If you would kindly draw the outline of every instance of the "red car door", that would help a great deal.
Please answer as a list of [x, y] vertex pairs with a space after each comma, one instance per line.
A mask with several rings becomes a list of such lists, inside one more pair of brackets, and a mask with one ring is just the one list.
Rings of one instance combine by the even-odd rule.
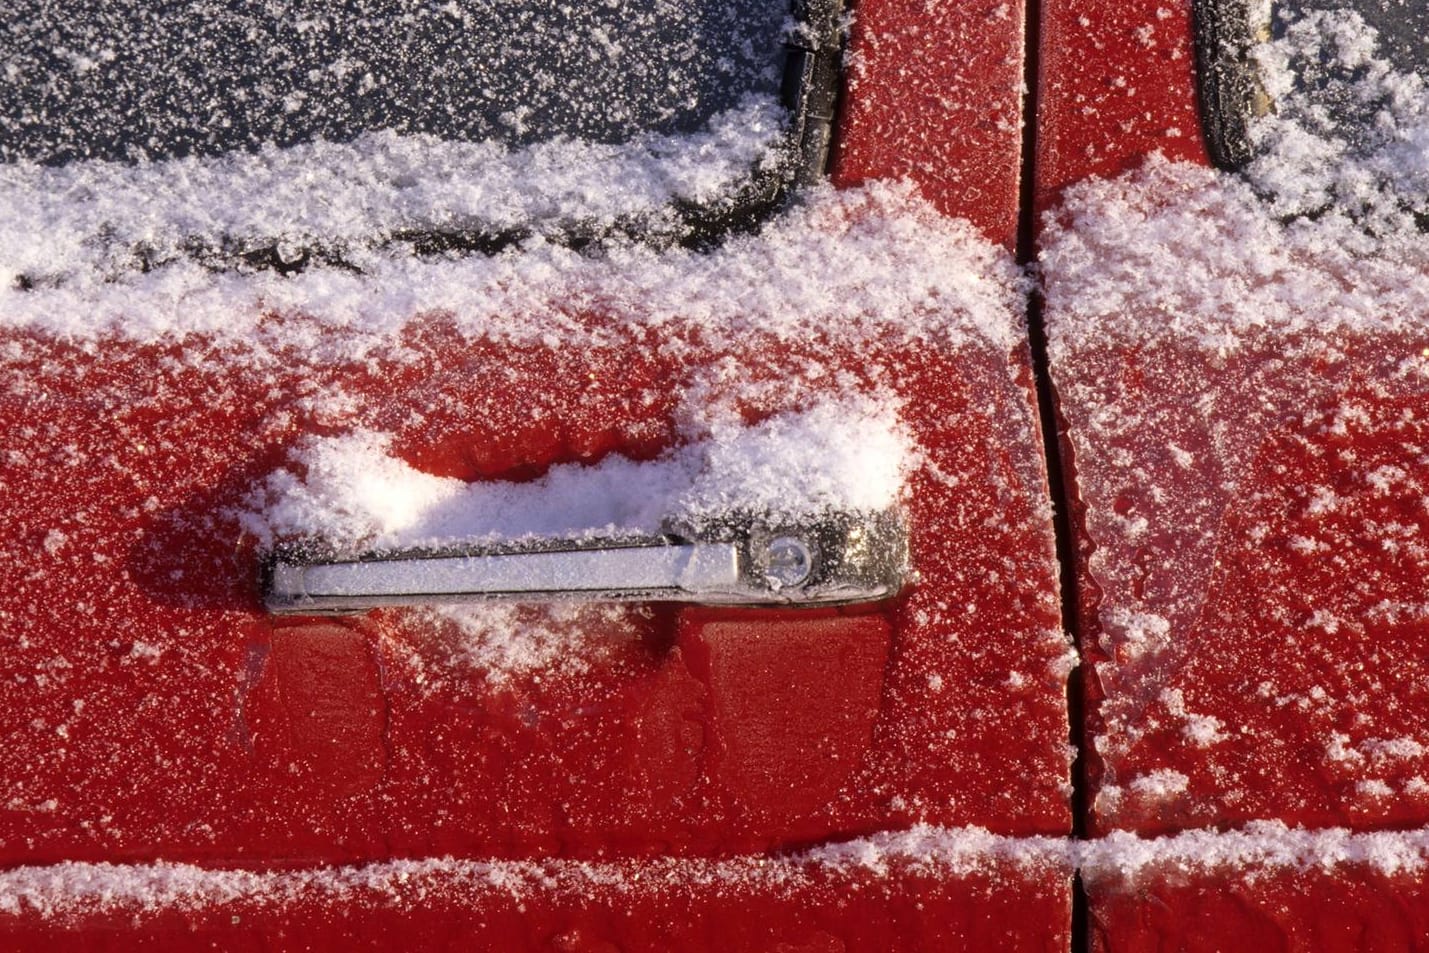
[[1426, 937], [1424, 738], [1426, 525], [1426, 269], [1422, 190], [1423, 33], [1416, 14], [1377, 4], [1277, 5], [1128, 3], [1047, 4], [1044, 10], [1038, 177], [1050, 360], [1065, 430], [1062, 444], [1076, 536], [1078, 633], [1085, 666], [1083, 821], [1094, 839], [1084, 859], [1094, 949], [1413, 949]]
[[[7, 151], [8, 283], [3, 296], [4, 562], [0, 696], [0, 933], [7, 948], [309, 948], [641, 950], [1065, 949], [1071, 897], [1066, 679], [1074, 659], [1061, 632], [1052, 531], [1023, 314], [1025, 279], [1015, 266], [1023, 38], [1022, 8], [879, 1], [856, 11], [828, 185], [815, 182], [756, 229], [701, 178], [764, 162], [778, 114], [744, 103], [726, 125], [649, 145], [650, 159], [518, 141], [508, 152], [376, 138], [355, 165], [320, 126], [237, 158], [206, 157], [201, 135], [187, 157], [108, 155], [105, 138], [54, 141], [42, 157]], [[617, 599], [384, 608], [350, 615], [270, 615], [260, 600], [260, 566], [273, 548], [297, 539], [389, 549], [518, 538], [532, 545], [662, 528], [668, 505], [695, 514], [895, 511], [908, 532], [908, 570], [896, 598], [821, 607], [745, 607]], [[312, 103], [389, 75], [333, 62], [290, 89], [253, 88], [301, 120]], [[464, 6], [450, 4], [448, 26], [414, 25], [424, 58], [465, 55]], [[806, 72], [831, 69], [831, 40], [807, 9], [788, 58]], [[174, 71], [206, 69], [260, 27], [249, 25], [176, 52]], [[80, 85], [124, 62], [69, 39], [58, 55]], [[9, 126], [43, 130], [55, 88], [42, 84]], [[639, 176], [673, 179], [673, 206], [640, 206]], [[352, 49], [363, 35], [294, 21], [298, 35]], [[546, 229], [543, 203], [586, 211]], [[293, 131], [254, 120], [253, 142]], [[370, 236], [372, 207], [395, 218]], [[275, 222], [279, 241], [245, 238]], [[611, 190], [640, 208], [600, 205]], [[602, 589], [642, 588], [621, 576]]]

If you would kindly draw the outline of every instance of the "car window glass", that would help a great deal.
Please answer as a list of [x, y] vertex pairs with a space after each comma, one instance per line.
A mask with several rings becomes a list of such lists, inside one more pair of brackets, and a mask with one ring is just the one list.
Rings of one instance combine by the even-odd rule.
[[1344, 127], [1343, 133], [1357, 138], [1369, 133], [1390, 89], [1370, 90], [1366, 85], [1389, 73], [1429, 76], [1429, 6], [1404, 0], [1280, 0], [1275, 6], [1268, 34], [1273, 40], [1289, 46], [1292, 52], [1288, 65], [1295, 88], [1307, 105], [1323, 110]]
[[214, 272], [270, 268], [286, 275], [318, 265], [367, 275], [388, 257], [488, 254], [538, 241], [579, 249], [634, 241], [652, 247], [713, 248], [731, 232], [756, 228], [825, 169], [838, 80], [842, 16], [839, 0], [606, 0], [588, 5], [545, 0], [348, 0], [332, 6], [301, 0], [103, 0], [79, 9], [37, 0], [23, 0], [0, 16], [0, 279], [21, 291], [147, 273], [188, 260]]
[[1421, 29], [1429, 23], [1429, 12], [1392, 0], [1338, 0], [1288, 0], [1275, 6], [1270, 41], [1256, 56], [1270, 98], [1270, 110], [1251, 127], [1251, 144], [1260, 155], [1248, 168], [1251, 182], [1271, 200], [1273, 209], [1283, 217], [1344, 215], [1370, 234], [1414, 233], [1429, 212], [1429, 170], [1424, 167], [1422, 144], [1429, 133], [1429, 97], [1425, 96], [1426, 61], [1429, 44]]
[[13, 0], [0, 33], [0, 159], [62, 163], [79, 159], [152, 160], [321, 141], [348, 141], [364, 131], [383, 130], [521, 145], [562, 136], [602, 142], [623, 141], [640, 132], [692, 132], [751, 95], [777, 96], [780, 79], [779, 47], [789, 10], [785, 4], [746, 0], [561, 3], [526, 0], [450, 0], [417, 4], [399, 0], [347, 0], [338, 4], [289, 0], [195, 0], [155, 3], [139, 0], [100, 0], [82, 5]]
[[1429, 8], [1409, 0], [1280, 0], [1270, 3], [1236, 0], [1197, 0], [1197, 53], [1202, 115], [1208, 150], [1218, 166], [1241, 170], [1279, 218], [1345, 216], [1366, 234], [1414, 236], [1429, 223], [1429, 168], [1424, 165], [1422, 144], [1429, 138]]
[[1379, 55], [1401, 72], [1429, 74], [1429, 7], [1420, 0], [1323, 0], [1282, 0], [1276, 5], [1280, 24], [1272, 28], [1275, 34], [1283, 36], [1286, 23], [1297, 21], [1314, 12], [1353, 12], [1377, 33]]

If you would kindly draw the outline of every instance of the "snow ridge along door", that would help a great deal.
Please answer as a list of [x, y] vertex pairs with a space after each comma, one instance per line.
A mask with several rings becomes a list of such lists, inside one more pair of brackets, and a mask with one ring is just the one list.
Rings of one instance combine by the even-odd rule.
[[[454, 254], [408, 242], [303, 240], [210, 255], [162, 233], [133, 261], [72, 239], [94, 220], [84, 197], [133, 194], [136, 171], [124, 165], [25, 166], [10, 179], [13, 215], [53, 224], [49, 257], [10, 245], [16, 279], [4, 294], [3, 419], [15, 442], [4, 458], [5, 559], [15, 583], [4, 591], [0, 846], [15, 904], [0, 907], [0, 929], [18, 946], [155, 937], [170, 943], [336, 943], [355, 934], [392, 948], [480, 941], [509, 949], [811, 949], [1064, 948], [1070, 906], [1067, 858], [1030, 837], [1068, 831], [1064, 690], [1070, 655], [1059, 630], [1050, 522], [1023, 325], [1024, 282], [1004, 244], [1015, 221], [1021, 10], [898, 3], [861, 8], [834, 176], [761, 229], [705, 252], [615, 240], [585, 253], [545, 234], [491, 256]], [[897, 599], [870, 606], [778, 611], [606, 604], [382, 610], [349, 618], [269, 618], [256, 601], [259, 551], [294, 534], [369, 544], [646, 528], [667, 506], [708, 512], [753, 501], [773, 509], [896, 505], [907, 519], [916, 581]], [[512, 184], [600, 200], [646, 153], [539, 144], [465, 165], [430, 142], [432, 168], [412, 161], [401, 138], [376, 141], [373, 207], [406, 213], [422, 197], [498, 197], [523, 216], [546, 200]], [[225, 181], [259, 203], [252, 219], [336, 227], [325, 201], [343, 194], [346, 147], [320, 145], [184, 167], [164, 188], [214, 190]], [[640, 147], [729, 177], [779, 128], [748, 105], [725, 126]], [[162, 227], [171, 193], [146, 198]]]
[[[1423, 161], [1424, 72], [1366, 26], [1386, 13], [1381, 4], [1274, 4], [1264, 25], [1250, 19], [1262, 6], [1202, 3], [1268, 41], [1241, 64], [1273, 106], [1250, 118], [1239, 176], [1209, 170], [1197, 131], [1192, 4], [1049, 4], [1043, 99], [1044, 204], [1058, 204], [1041, 232], [1051, 358], [1078, 500], [1079, 637], [1088, 668], [1089, 827], [1107, 839], [1092, 849], [1086, 870], [1095, 943], [1102, 949], [1220, 948], [1409, 949], [1423, 944], [1422, 828], [1429, 820], [1425, 783], [1426, 511], [1424, 410], [1429, 382], [1424, 189], [1407, 171]], [[1220, 83], [1234, 44], [1203, 47], [1202, 82]], [[1111, 135], [1118, 114], [1128, 133]]]

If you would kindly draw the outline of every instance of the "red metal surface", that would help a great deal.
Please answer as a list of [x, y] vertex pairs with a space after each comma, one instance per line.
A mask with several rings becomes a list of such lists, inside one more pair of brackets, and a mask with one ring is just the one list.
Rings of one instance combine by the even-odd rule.
[[1024, 51], [1024, 3], [1018, 0], [1006, 3], [913, 3], [906, 0], [862, 0], [857, 5], [851, 42], [848, 88], [843, 104], [833, 174], [835, 184], [850, 185], [876, 178], [909, 178], [943, 213], [970, 220], [991, 239], [1011, 248], [1017, 235]]
[[[239, 359], [165, 362], [155, 350], [112, 343], [97, 357], [53, 341], [12, 336], [4, 417], [48, 452], [8, 466], [4, 500], [15, 585], [6, 593], [3, 771], [8, 791], [0, 836], [8, 864], [76, 859], [353, 860], [399, 855], [580, 856], [748, 851], [869, 832], [918, 820], [1050, 834], [1066, 828], [1062, 709], [1054, 605], [1025, 380], [1008, 378], [1009, 356], [969, 346], [955, 375], [941, 353], [892, 347], [850, 357], [818, 343], [675, 359], [621, 348], [564, 353], [553, 377], [550, 352], [456, 347], [438, 334], [410, 383], [373, 368], [292, 363], [255, 372]], [[294, 437], [329, 425], [303, 418], [302, 395], [342, 385], [359, 403], [344, 425], [394, 427], [404, 445], [482, 444], [540, 407], [563, 431], [518, 439], [531, 450], [506, 458], [515, 473], [586, 455], [615, 436], [637, 454], [673, 440], [673, 421], [648, 414], [693, 366], [731, 356], [761, 375], [806, 359], [896, 379], [911, 401], [911, 423], [939, 469], [965, 486], [998, 485], [1008, 498], [976, 497], [925, 476], [912, 493], [915, 559], [925, 579], [906, 600], [865, 615], [649, 609], [580, 648], [584, 674], [544, 680], [537, 671], [499, 685], [453, 663], [452, 633], [394, 611], [343, 621], [272, 622], [255, 609], [255, 550], [232, 512]], [[623, 379], [621, 404], [588, 398], [588, 381]], [[509, 389], [489, 386], [495, 361], [513, 378]], [[1009, 592], [997, 578], [1028, 580]], [[996, 514], [1004, 531], [982, 526]]]
[[278, 950], [548, 950], [563, 953], [652, 953], [745, 950], [775, 953], [873, 953], [914, 950], [997, 950], [1012, 953], [1056, 953], [1066, 948], [1065, 928], [1069, 905], [1064, 870], [1031, 870], [1013, 863], [996, 863], [971, 871], [894, 861], [881, 873], [858, 864], [839, 867], [747, 860], [718, 865], [604, 866], [584, 869], [548, 865], [528, 871], [503, 870], [497, 875], [454, 867], [409, 871], [399, 885], [390, 874], [358, 876], [338, 889], [309, 881], [259, 901], [241, 894], [154, 909], [123, 900], [96, 901], [41, 921], [0, 912], [0, 933], [12, 951], [165, 949]]
[[[293, 350], [271, 364], [214, 341], [88, 347], [7, 331], [0, 416], [18, 448], [0, 462], [0, 511], [8, 527], [0, 553], [10, 583], [0, 595], [0, 865], [170, 860], [257, 870], [402, 858], [687, 858], [788, 849], [926, 822], [1024, 834], [1067, 831], [1065, 649], [1060, 640], [1043, 473], [1024, 348], [846, 343], [837, 334], [797, 344], [753, 335], [738, 346], [708, 346], [693, 325], [586, 349], [463, 340], [437, 316], [414, 318], [401, 343], [420, 359], [330, 365]], [[363, 427], [393, 433], [400, 456], [427, 472], [467, 479], [530, 479], [558, 463], [597, 460], [612, 452], [647, 460], [675, 443], [678, 393], [722, 360], [754, 380], [790, 379], [812, 367], [842, 392], [880, 386], [906, 398], [908, 423], [929, 458], [909, 497], [918, 586], [894, 605], [803, 614], [647, 607], [610, 622], [596, 610], [580, 618], [579, 673], [552, 679], [531, 671], [500, 682], [455, 664], [456, 633], [394, 610], [346, 620], [272, 621], [256, 608], [256, 542], [243, 533], [235, 510], [301, 437]], [[500, 892], [361, 894], [319, 903], [264, 900], [58, 922], [39, 909], [10, 910], [0, 928], [9, 947], [124, 947], [145, 938], [174, 947], [459, 947], [480, 936], [497, 948], [834, 950], [1064, 947], [1070, 896], [1065, 873], [963, 873], [933, 869], [885, 876], [851, 872], [803, 886], [761, 881], [735, 889], [675, 881], [658, 891], [549, 892], [518, 900]], [[923, 4], [885, 2], [862, 11], [855, 44], [869, 67], [852, 92], [841, 137], [840, 181], [909, 173], [942, 205], [1004, 240], [1015, 217], [1019, 17], [957, 7], [938, 12], [940, 27], [987, 36], [988, 66], [965, 71], [966, 49], [927, 29]], [[808, 398], [805, 386], [762, 389], [742, 407], [752, 421]], [[907, 98], [900, 61], [930, 71], [939, 93]], [[341, 390], [351, 409], [336, 418], [311, 397]], [[965, 116], [985, 117], [993, 88], [999, 117], [969, 138]], [[898, 123], [874, 121], [896, 99]]]
[[1159, 152], [1169, 158], [1207, 162], [1196, 103], [1189, 0], [1047, 0], [1042, 4], [1039, 50], [1035, 202], [1039, 212], [1053, 207], [1066, 186], [1093, 176], [1111, 176], [1137, 167], [1148, 153]]
[[[1425, 690], [1429, 625], [1420, 609], [1429, 556], [1415, 540], [1429, 530], [1422, 460], [1429, 438], [1416, 411], [1429, 396], [1425, 380], [1395, 370], [1424, 344], [1412, 335], [1335, 336], [1268, 334], [1226, 361], [1182, 340], [1084, 356], [1074, 369], [1108, 380], [1100, 413], [1137, 410], [1139, 439], [1092, 448], [1127, 462], [1115, 475], [1083, 461], [1080, 471], [1089, 509], [1111, 502], [1118, 516], [1089, 513], [1099, 568], [1091, 573], [1105, 614], [1136, 610], [1159, 613], [1171, 624], [1172, 644], [1141, 659], [1091, 643], [1106, 697], [1099, 751], [1105, 772], [1094, 806], [1097, 827], [1153, 832], [1274, 818], [1297, 824], [1370, 828], [1425, 824], [1429, 803], [1420, 778], [1427, 764], [1417, 741], [1429, 703]], [[1135, 779], [1172, 769], [1187, 780], [1175, 794], [1137, 793]], [[1145, 518], [1156, 530], [1133, 542], [1110, 528], [1115, 518]], [[1236, 426], [1211, 429], [1185, 405], [1212, 406]], [[1242, 472], [1225, 473], [1211, 440], [1247, 461]], [[1187, 466], [1174, 462], [1170, 445], [1200, 461]], [[1195, 538], [1206, 523], [1217, 526], [1213, 539]], [[1074, 428], [1088, 410], [1069, 409]]]
[[1146, 876], [1133, 883], [1110, 881], [1090, 885], [1092, 949], [1109, 953], [1176, 950], [1194, 953], [1235, 950], [1312, 950], [1318, 953], [1394, 953], [1422, 949], [1429, 936], [1429, 890], [1420, 871], [1388, 873], [1363, 864], [1339, 866], [1332, 870], [1261, 869], [1252, 864], [1237, 870], [1220, 869], [1167, 872]]

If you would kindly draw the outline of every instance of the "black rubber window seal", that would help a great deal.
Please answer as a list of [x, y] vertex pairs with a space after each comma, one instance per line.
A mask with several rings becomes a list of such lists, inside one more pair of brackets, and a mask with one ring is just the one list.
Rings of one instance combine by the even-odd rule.
[[1199, 108], [1204, 139], [1210, 159], [1219, 168], [1230, 171], [1240, 170], [1255, 157], [1249, 130], [1255, 114], [1258, 84], [1250, 52], [1254, 42], [1250, 27], [1250, 10], [1245, 0], [1193, 0], [1192, 11]]

